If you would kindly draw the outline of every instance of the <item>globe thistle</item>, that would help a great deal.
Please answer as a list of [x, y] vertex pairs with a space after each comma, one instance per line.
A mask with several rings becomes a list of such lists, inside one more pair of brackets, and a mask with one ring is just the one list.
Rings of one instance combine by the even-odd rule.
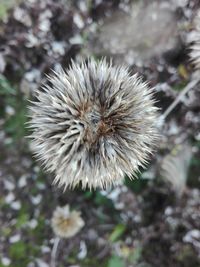
[[195, 28], [191, 35], [189, 39], [189, 42], [192, 43], [191, 48], [190, 56], [193, 63], [196, 69], [200, 69], [200, 12], [199, 10], [194, 20], [194, 28]]
[[64, 238], [68, 238], [72, 237], [80, 231], [80, 230], [84, 225], [85, 224], [83, 220], [80, 215], [80, 212], [76, 211], [71, 211], [70, 213], [69, 205], [67, 205], [63, 207], [57, 207], [54, 212], [51, 220], [51, 224], [54, 232], [58, 237]]
[[55, 183], [65, 188], [70, 187], [74, 187], [79, 184], [84, 188], [89, 187], [89, 189], [99, 187], [104, 188], [113, 184], [118, 184], [122, 182], [125, 175], [132, 177], [138, 170], [140, 166], [144, 166], [154, 146], [157, 135], [156, 125], [157, 117], [157, 109], [154, 105], [153, 90], [148, 88], [147, 84], [140, 79], [137, 74], [131, 75], [126, 67], [120, 66], [116, 67], [104, 60], [96, 63], [92, 58], [88, 63], [77, 64], [73, 62], [70, 68], [65, 71], [63, 70], [48, 77], [49, 84], [44, 85], [42, 90], [37, 89], [37, 101], [32, 102], [31, 113], [30, 128], [32, 128], [32, 147], [38, 159], [42, 161], [47, 170], [55, 173]]

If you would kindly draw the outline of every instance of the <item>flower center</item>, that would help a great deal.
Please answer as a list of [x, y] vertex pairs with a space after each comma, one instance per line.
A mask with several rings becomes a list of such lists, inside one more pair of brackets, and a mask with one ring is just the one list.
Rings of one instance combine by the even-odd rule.
[[87, 126], [88, 124], [87, 131], [87, 140], [90, 144], [94, 144], [97, 143], [98, 139], [103, 136], [108, 135], [112, 133], [114, 129], [113, 130], [112, 122], [109, 118], [105, 118], [104, 116], [99, 113], [93, 112], [92, 112], [88, 114], [87, 121]]

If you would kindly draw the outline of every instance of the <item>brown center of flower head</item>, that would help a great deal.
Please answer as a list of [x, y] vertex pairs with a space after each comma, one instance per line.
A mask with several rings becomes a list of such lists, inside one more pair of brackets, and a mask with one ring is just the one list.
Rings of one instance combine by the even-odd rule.
[[68, 227], [71, 223], [71, 222], [70, 218], [67, 218], [61, 217], [60, 216], [58, 225], [62, 228], [64, 229]]
[[100, 137], [112, 134], [114, 132], [114, 128], [112, 118], [104, 115], [104, 112], [95, 105], [95, 106], [88, 107], [87, 111], [81, 112], [80, 119], [85, 122], [86, 127], [85, 132], [84, 141], [87, 141], [89, 145], [93, 145], [98, 141]]

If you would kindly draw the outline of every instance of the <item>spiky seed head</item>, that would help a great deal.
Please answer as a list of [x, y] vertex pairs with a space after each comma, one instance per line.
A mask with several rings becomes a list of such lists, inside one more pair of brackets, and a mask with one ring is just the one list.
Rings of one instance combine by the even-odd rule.
[[69, 206], [70, 205], [67, 205], [63, 207], [57, 207], [53, 213], [53, 215], [51, 221], [52, 228], [55, 234], [59, 237], [64, 238], [68, 238], [72, 237], [80, 231], [80, 230], [84, 225], [85, 224], [82, 218], [81, 217], [80, 212], [73, 210], [75, 211], [70, 211]]
[[30, 126], [33, 130], [32, 135], [32, 146], [38, 159], [40, 159], [49, 171], [55, 172], [55, 181], [59, 186], [70, 187], [74, 187], [80, 183], [84, 189], [85, 187], [94, 188], [99, 187], [104, 188], [113, 184], [118, 184], [123, 181], [125, 174], [131, 178], [138, 170], [139, 166], [143, 166], [147, 161], [149, 155], [152, 151], [157, 137], [156, 123], [157, 119], [157, 109], [154, 105], [153, 92], [137, 75], [131, 75], [126, 67], [121, 66], [116, 67], [104, 60], [96, 63], [92, 58], [88, 63], [75, 64], [73, 61], [71, 66], [68, 70], [55, 73], [48, 78], [49, 84], [44, 85], [42, 90], [37, 90], [37, 101], [32, 103]]
[[194, 31], [193, 31], [190, 39], [189, 40], [190, 43], [192, 43], [191, 48], [190, 57], [196, 69], [200, 70], [200, 10], [195, 17], [194, 22]]

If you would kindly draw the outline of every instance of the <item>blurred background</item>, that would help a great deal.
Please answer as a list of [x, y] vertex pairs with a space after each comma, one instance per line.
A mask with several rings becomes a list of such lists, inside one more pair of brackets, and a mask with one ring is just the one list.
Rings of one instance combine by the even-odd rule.
[[[68, 68], [71, 58], [79, 62], [90, 56], [96, 59], [103, 57], [112, 58], [114, 63], [128, 65], [132, 73], [137, 72], [155, 88], [157, 102], [162, 115], [184, 88], [193, 78], [194, 69], [189, 58], [190, 48], [189, 40], [194, 28], [193, 20], [200, 6], [200, 2], [196, 0], [78, 0], [72, 1], [68, 0], [0, 0], [0, 267], [10, 266], [15, 267], [46, 267], [55, 265], [61, 267], [200, 267], [200, 85], [196, 85], [183, 97], [178, 105], [171, 111], [161, 129], [161, 138], [159, 147], [146, 170], [141, 170], [140, 178], [131, 181], [126, 179], [124, 185], [108, 190], [87, 191], [77, 190], [63, 192], [52, 185], [53, 174], [46, 174], [33, 158], [31, 153], [26, 126], [28, 110], [27, 109], [28, 99], [33, 99], [35, 89], [45, 81], [45, 74], [62, 67]], [[86, 226], [70, 239], [61, 239], [57, 249], [55, 262], [52, 264], [52, 249], [55, 243], [55, 235], [51, 226], [51, 218], [55, 208], [68, 204], [73, 209], [80, 211]]]

